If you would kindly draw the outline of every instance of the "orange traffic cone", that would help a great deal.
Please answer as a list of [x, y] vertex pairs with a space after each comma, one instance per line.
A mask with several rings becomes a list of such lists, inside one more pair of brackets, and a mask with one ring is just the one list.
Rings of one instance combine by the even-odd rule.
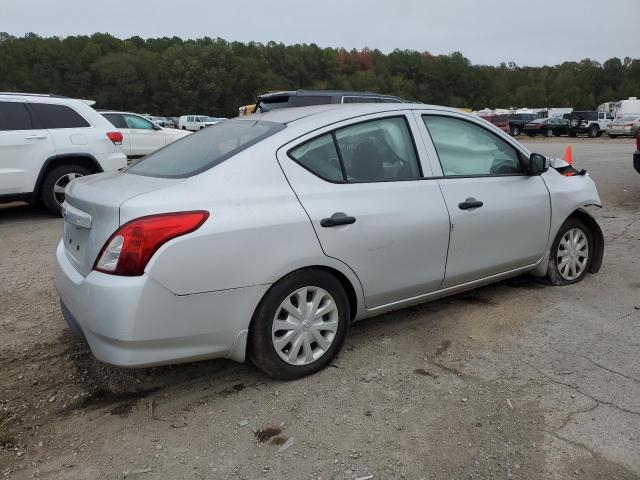
[[572, 165], [573, 161], [572, 156], [572, 146], [570, 145], [568, 145], [565, 152], [564, 160], [570, 165]]
[[[569, 165], [570, 166], [572, 166], [573, 161], [572, 156], [572, 146], [568, 145], [566, 149], [564, 159]], [[570, 170], [565, 173], [565, 176], [572, 176], [574, 175], [573, 171]]]

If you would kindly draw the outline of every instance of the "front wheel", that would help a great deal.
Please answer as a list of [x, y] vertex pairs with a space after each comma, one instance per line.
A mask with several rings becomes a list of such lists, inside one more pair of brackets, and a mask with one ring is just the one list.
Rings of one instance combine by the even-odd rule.
[[248, 347], [249, 357], [258, 368], [273, 378], [287, 380], [295, 379], [317, 372], [326, 366], [338, 352], [345, 338], [350, 320], [348, 298], [340, 282], [331, 274], [323, 270], [309, 269], [291, 273], [272, 286], [260, 303], [254, 314], [249, 332]]
[[561, 227], [551, 248], [547, 277], [552, 285], [566, 285], [579, 282], [584, 278], [590, 266], [593, 252], [593, 237], [589, 228], [580, 220], [576, 218], [569, 218]]
[[515, 137], [519, 136], [520, 134], [520, 128], [517, 126], [513, 126], [511, 129], [511, 135]]
[[597, 138], [595, 137], [599, 136], [599, 128], [594, 126], [590, 128], [588, 132], [588, 136], [591, 138]]

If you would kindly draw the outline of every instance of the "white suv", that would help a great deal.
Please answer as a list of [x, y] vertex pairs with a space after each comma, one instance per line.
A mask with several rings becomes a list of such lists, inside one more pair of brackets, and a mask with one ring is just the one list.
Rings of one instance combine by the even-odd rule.
[[120, 169], [126, 165], [127, 161], [121, 147], [123, 136], [103, 117], [84, 101], [70, 98], [48, 95], [5, 93], [0, 92], [0, 203], [26, 201], [33, 204], [41, 200], [52, 213], [60, 215], [67, 184], [76, 177]]

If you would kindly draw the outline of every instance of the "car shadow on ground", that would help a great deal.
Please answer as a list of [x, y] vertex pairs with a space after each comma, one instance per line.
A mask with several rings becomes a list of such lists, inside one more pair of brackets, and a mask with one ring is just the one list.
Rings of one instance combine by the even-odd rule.
[[[192, 387], [202, 393], [226, 395], [236, 393], [244, 389], [279, 382], [271, 379], [254, 367], [248, 360], [243, 364], [221, 359], [209, 360], [173, 365], [136, 369], [126, 369], [110, 366], [95, 359], [86, 344], [66, 329], [57, 341], [66, 346], [75, 371], [74, 378], [85, 388], [85, 393], [65, 407], [65, 411], [106, 409], [108, 413], [122, 415], [127, 413], [139, 400], [149, 396], [176, 390], [183, 391]], [[377, 341], [381, 336], [391, 337], [403, 334], [409, 328], [415, 328], [416, 320], [436, 330], [446, 330], [446, 318], [467, 307], [500, 307], [500, 297], [514, 289], [530, 290], [547, 288], [542, 281], [526, 275], [509, 279], [467, 292], [382, 315], [354, 324], [341, 353], [331, 364], [329, 368], [348, 368], [340, 357], [357, 346]], [[438, 345], [450, 341], [435, 335], [431, 342]], [[438, 312], [437, 318], [429, 317], [433, 312]]]

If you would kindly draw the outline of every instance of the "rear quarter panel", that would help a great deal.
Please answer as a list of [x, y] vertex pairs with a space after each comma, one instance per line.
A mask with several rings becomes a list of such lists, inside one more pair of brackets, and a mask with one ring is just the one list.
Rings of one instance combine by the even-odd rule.
[[211, 216], [196, 232], [170, 241], [158, 250], [147, 267], [146, 272], [174, 293], [182, 295], [273, 283], [290, 272], [306, 266], [317, 265], [332, 267], [342, 272], [352, 283], [358, 292], [362, 292], [354, 273], [345, 265], [324, 255], [308, 217], [286, 180], [276, 160], [275, 153], [277, 145], [266, 140], [215, 167], [172, 188], [139, 196], [126, 202], [121, 209], [121, 223], [145, 215], [170, 211], [207, 210]]

